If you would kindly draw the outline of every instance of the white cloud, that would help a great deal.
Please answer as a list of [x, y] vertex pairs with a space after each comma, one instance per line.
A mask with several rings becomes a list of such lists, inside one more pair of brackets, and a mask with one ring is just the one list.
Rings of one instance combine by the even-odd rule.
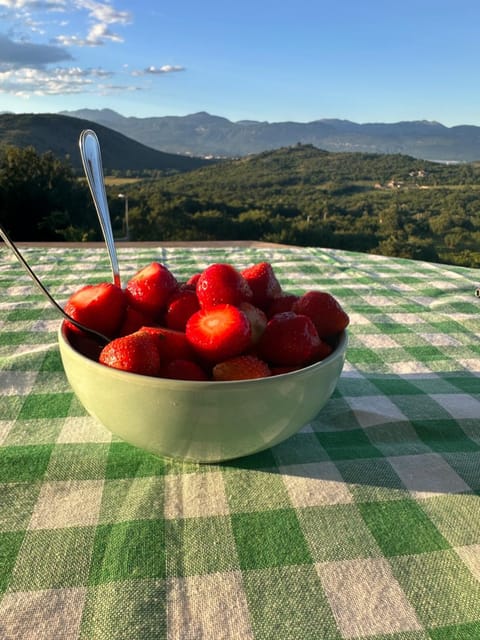
[[110, 24], [115, 23], [121, 23], [126, 24], [130, 22], [131, 17], [129, 12], [115, 9], [110, 3], [97, 0], [0, 0], [0, 7], [4, 7], [11, 11], [17, 11], [21, 12], [26, 11], [32, 12], [37, 11], [65, 11], [86, 10], [90, 17], [98, 21]]
[[112, 5], [104, 2], [100, 2], [93, 0], [74, 0], [75, 6], [80, 9], [85, 9], [88, 11], [91, 18], [105, 24], [127, 24], [131, 22], [131, 15], [129, 12], [116, 10]]
[[111, 31], [106, 24], [97, 23], [92, 26], [84, 39], [77, 36], [65, 36], [67, 35], [58, 36], [55, 41], [64, 46], [102, 46], [107, 40], [113, 42], [123, 42], [123, 39], [117, 34]]
[[142, 70], [133, 71], [132, 74], [134, 76], [151, 75], [155, 75], [168, 74], [168, 73], [184, 71], [185, 67], [177, 65], [165, 65], [158, 67], [152, 65]]
[[78, 67], [46, 69], [30, 68], [26, 67], [21, 69], [12, 69], [0, 72], [0, 93], [10, 94], [27, 98], [33, 96], [62, 95], [94, 92], [103, 94], [121, 91], [133, 91], [140, 90], [140, 87], [130, 86], [123, 86], [112, 83], [108, 81], [114, 74], [101, 68], [82, 69]]
[[67, 5], [67, 0], [0, 0], [0, 7], [4, 7], [11, 10], [19, 10], [21, 11], [26, 10], [33, 11], [40, 10], [55, 11], [64, 10]]
[[74, 66], [59, 66], [74, 59], [70, 52], [81, 47], [96, 47], [111, 44], [122, 43], [121, 29], [132, 22], [131, 12], [115, 9], [116, 0], [0, 0], [0, 14], [4, 15], [11, 24], [8, 35], [0, 33], [0, 94], [10, 94], [23, 97], [87, 93], [108, 94], [116, 92], [137, 91], [146, 89], [127, 79], [128, 75], [141, 77], [154, 76], [184, 71], [184, 67], [178, 65], [148, 66], [142, 70], [127, 72], [124, 65], [121, 78], [113, 82], [114, 73], [100, 68], [81, 68], [77, 60]]
[[0, 0], [0, 7], [4, 7], [12, 13], [11, 18], [15, 19], [18, 25], [23, 24], [23, 26], [31, 31], [42, 32], [42, 19], [45, 20], [45, 12], [60, 12], [80, 15], [84, 13], [85, 33], [67, 34], [62, 34], [53, 38], [53, 41], [64, 46], [98, 46], [110, 42], [123, 42], [123, 38], [117, 33], [108, 28], [112, 25], [126, 25], [132, 22], [131, 12], [118, 10], [109, 2], [97, 0]]
[[79, 11], [87, 11], [88, 19], [91, 23], [86, 35], [73, 35], [63, 34], [56, 37], [55, 41], [65, 46], [74, 46], [78, 47], [89, 46], [99, 46], [104, 45], [107, 41], [119, 43], [125, 41], [120, 35], [109, 28], [110, 26], [115, 24], [126, 25], [132, 22], [132, 18], [130, 12], [116, 10], [112, 5], [94, 0], [73, 0], [72, 5]]

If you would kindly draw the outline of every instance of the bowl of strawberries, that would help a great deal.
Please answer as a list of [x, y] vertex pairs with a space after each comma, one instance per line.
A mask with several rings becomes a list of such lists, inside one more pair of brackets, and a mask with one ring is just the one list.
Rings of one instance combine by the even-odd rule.
[[183, 283], [162, 263], [152, 262], [133, 275], [124, 288], [105, 282], [83, 286], [72, 294], [64, 307], [72, 318], [109, 338], [105, 345], [64, 320], [58, 332], [59, 347], [65, 373], [74, 392], [87, 411], [116, 436], [156, 455], [204, 463], [218, 462], [248, 455], [270, 447], [288, 438], [317, 416], [334, 391], [344, 365], [349, 317], [336, 298], [326, 291], [312, 290], [299, 295], [283, 290], [270, 262], [261, 262], [241, 270], [228, 263], [213, 263]]

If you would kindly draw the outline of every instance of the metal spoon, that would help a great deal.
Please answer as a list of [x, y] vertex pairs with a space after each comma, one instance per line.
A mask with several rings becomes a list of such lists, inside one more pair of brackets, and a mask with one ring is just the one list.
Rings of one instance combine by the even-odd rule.
[[112, 340], [97, 331], [90, 328], [79, 322], [70, 316], [63, 308], [53, 297], [45, 286], [31, 268], [16, 246], [0, 224], [0, 235], [6, 244], [14, 254], [21, 265], [22, 265], [37, 287], [48, 299], [51, 304], [62, 314], [65, 319], [78, 328], [94, 336], [105, 344]]
[[87, 129], [81, 132], [79, 139], [79, 147], [84, 170], [90, 190], [100, 223], [109, 255], [113, 279], [113, 283], [121, 288], [121, 283], [119, 267], [112, 229], [111, 222], [105, 188], [100, 146], [97, 136], [93, 130]]

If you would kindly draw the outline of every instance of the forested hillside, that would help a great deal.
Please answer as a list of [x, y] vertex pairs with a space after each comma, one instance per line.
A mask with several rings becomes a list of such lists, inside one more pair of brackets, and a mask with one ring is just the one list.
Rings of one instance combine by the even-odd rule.
[[95, 124], [88, 120], [53, 114], [0, 114], [0, 149], [12, 146], [21, 148], [32, 147], [39, 153], [51, 152], [59, 159], [68, 160], [76, 170], [81, 168], [81, 160], [78, 149], [78, 141], [80, 133], [83, 129], [94, 128], [102, 145], [102, 159], [107, 172], [118, 171], [138, 172], [145, 170], [161, 172], [189, 171], [210, 163], [206, 160], [172, 153], [165, 153], [140, 143], [100, 124]]
[[[326, 152], [309, 145], [298, 145], [237, 160], [225, 161], [185, 173], [160, 177], [156, 174], [121, 187], [122, 195], [128, 195], [130, 239], [135, 240], [168, 241], [181, 240], [259, 240], [291, 244], [330, 247], [480, 267], [480, 167], [475, 164], [450, 165], [422, 162], [409, 156]], [[76, 240], [101, 239], [100, 229], [84, 182], [67, 166], [49, 154], [39, 155], [33, 150], [11, 149], [0, 157], [0, 214], [3, 223], [22, 240], [59, 239]], [[125, 199], [119, 199], [120, 187], [114, 184], [107, 189], [116, 237], [124, 236]], [[18, 211], [28, 218], [30, 224], [18, 223]]]
[[474, 164], [450, 165], [422, 162], [408, 156], [325, 152], [310, 146], [298, 145], [287, 148], [213, 166], [190, 173], [132, 185], [128, 191], [130, 199], [130, 223], [133, 236], [139, 239], [252, 239], [302, 245], [316, 245], [476, 266], [480, 266], [480, 167]]

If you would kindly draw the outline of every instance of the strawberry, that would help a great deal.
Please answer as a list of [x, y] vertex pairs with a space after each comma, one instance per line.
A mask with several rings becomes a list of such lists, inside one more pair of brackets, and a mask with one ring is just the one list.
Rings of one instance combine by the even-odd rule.
[[313, 353], [311, 359], [311, 363], [317, 362], [322, 360], [332, 353], [333, 349], [331, 345], [324, 340], [320, 339], [320, 343]]
[[78, 330], [72, 331], [69, 326], [67, 329], [67, 336], [69, 342], [74, 349], [86, 357], [94, 361], [98, 361], [100, 353], [103, 347], [103, 343], [100, 344], [95, 338], [85, 332], [79, 332]]
[[185, 286], [193, 287], [191, 288], [196, 289], [196, 286], [199, 279], [201, 275], [201, 273], [196, 273], [190, 277], [185, 284], [187, 285]]
[[302, 366], [310, 361], [320, 344], [320, 339], [313, 323], [309, 317], [291, 312], [284, 312], [274, 316], [270, 319], [257, 347], [259, 355], [271, 365], [298, 365]]
[[[126, 297], [122, 289], [112, 283], [104, 282], [94, 285], [85, 285], [70, 296], [65, 305], [65, 311], [74, 319], [88, 327], [110, 337], [114, 337], [123, 319], [127, 304]], [[68, 322], [68, 327], [75, 331], [79, 330]]]
[[251, 355], [241, 355], [219, 363], [214, 366], [212, 371], [214, 380], [219, 381], [241, 380], [268, 377], [271, 373], [267, 363], [255, 356]]
[[154, 338], [163, 363], [167, 363], [176, 359], [182, 359], [191, 360], [194, 354], [193, 350], [187, 339], [186, 333], [163, 327], [155, 326], [143, 326], [140, 331], [150, 334]]
[[158, 318], [165, 306], [169, 297], [177, 287], [178, 283], [174, 275], [163, 265], [157, 262], [153, 262], [139, 271], [128, 281], [125, 291], [129, 304], [141, 312], [153, 318]]
[[242, 302], [238, 307], [247, 317], [250, 322], [252, 334], [251, 342], [252, 346], [257, 344], [266, 327], [268, 320], [264, 312], [250, 303], [246, 302]]
[[326, 292], [313, 290], [306, 293], [299, 298], [294, 304], [292, 308], [294, 312], [308, 316], [313, 322], [319, 335], [323, 339], [331, 338], [345, 329], [349, 323], [349, 317], [340, 304], [332, 295]]
[[222, 304], [208, 309], [202, 309], [191, 316], [186, 325], [186, 336], [189, 342], [199, 356], [210, 362], [218, 362], [241, 354], [251, 344], [251, 328], [249, 320], [241, 310], [231, 304]]
[[248, 284], [239, 271], [229, 264], [216, 263], [206, 268], [201, 274], [197, 281], [196, 287], [196, 291], [199, 302], [201, 308], [210, 308], [217, 305], [224, 304], [229, 304], [237, 306], [243, 301], [249, 301], [252, 297], [252, 292]]
[[101, 352], [99, 358], [100, 363], [110, 367], [130, 372], [144, 375], [155, 376], [159, 375], [160, 369], [160, 356], [154, 338], [145, 332], [139, 331], [129, 335], [115, 339], [106, 345]]
[[295, 371], [297, 371], [302, 367], [298, 366], [273, 366], [275, 367], [271, 367], [271, 375], [280, 375], [285, 373], [289, 373]]
[[267, 310], [267, 317], [270, 318], [279, 313], [287, 311], [291, 311], [294, 303], [299, 299], [298, 295], [285, 292], [274, 298], [270, 303]]
[[173, 294], [168, 301], [165, 316], [165, 322], [167, 327], [175, 330], [184, 331], [186, 326], [187, 321], [191, 315], [200, 309], [200, 307], [195, 290], [183, 288]]
[[150, 322], [150, 318], [136, 309], [135, 309], [129, 305], [127, 305], [123, 321], [120, 327], [117, 332], [117, 337], [120, 337], [128, 335], [137, 331], [143, 326]]
[[281, 293], [281, 286], [275, 275], [272, 267], [269, 262], [260, 262], [243, 270], [241, 273], [249, 285], [253, 293], [252, 303], [256, 306], [264, 310], [267, 308], [270, 301]]
[[162, 376], [166, 378], [185, 380], [204, 381], [208, 380], [208, 376], [199, 364], [191, 360], [177, 359], [168, 363], [162, 371]]

